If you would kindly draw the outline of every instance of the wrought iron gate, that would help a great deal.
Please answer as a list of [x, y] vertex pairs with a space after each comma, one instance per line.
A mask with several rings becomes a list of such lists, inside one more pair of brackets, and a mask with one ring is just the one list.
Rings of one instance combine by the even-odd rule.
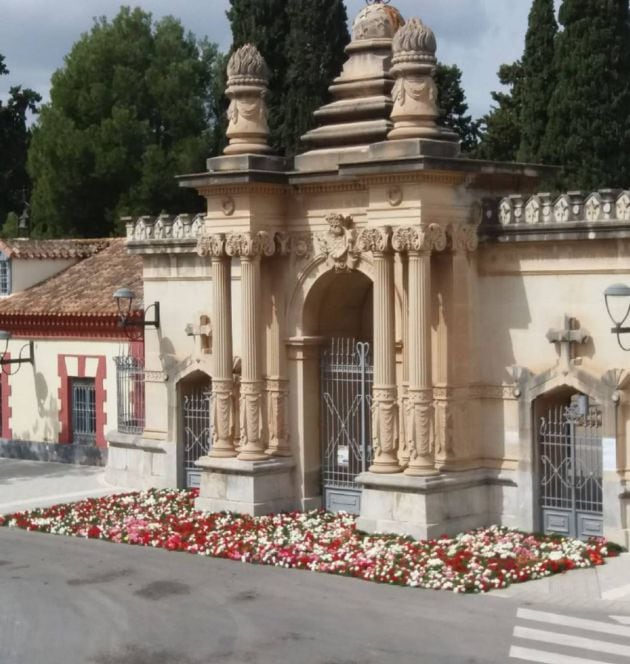
[[556, 533], [574, 537], [585, 538], [603, 535], [603, 488], [602, 411], [597, 405], [590, 404], [586, 395], [580, 395], [568, 405], [560, 405], [549, 408], [547, 416], [540, 418], [539, 436], [540, 454], [540, 496], [543, 529], [547, 533]]
[[200, 484], [201, 470], [194, 464], [199, 458], [208, 454], [212, 443], [211, 417], [210, 417], [212, 393], [210, 384], [191, 386], [183, 396], [183, 459], [184, 483], [186, 488], [198, 488]]
[[92, 445], [96, 443], [96, 399], [95, 380], [92, 378], [73, 378], [71, 381], [71, 404], [72, 426], [72, 440], [73, 444]]
[[371, 414], [373, 371], [370, 344], [349, 339], [332, 339], [330, 347], [322, 352], [321, 363], [321, 435], [323, 495], [325, 508], [332, 511], [344, 511], [358, 514], [360, 507], [360, 488], [355, 481], [356, 476], [368, 468], [372, 459], [371, 430]]

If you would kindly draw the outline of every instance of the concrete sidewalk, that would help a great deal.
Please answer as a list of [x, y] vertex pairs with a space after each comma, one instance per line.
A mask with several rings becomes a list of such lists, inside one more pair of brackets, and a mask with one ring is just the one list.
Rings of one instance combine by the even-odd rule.
[[574, 570], [570, 572], [539, 580], [511, 586], [505, 590], [493, 591], [490, 596], [512, 599], [522, 603], [539, 603], [552, 604], [561, 607], [599, 611], [611, 614], [616, 613], [630, 617], [630, 554], [626, 553], [616, 558], [607, 559], [606, 564], [599, 567], [582, 570]]
[[6, 514], [18, 511], [50, 506], [59, 503], [76, 501], [90, 497], [98, 497], [123, 492], [128, 489], [109, 485], [105, 481], [103, 467], [80, 466], [64, 464], [19, 460], [0, 458], [0, 514]]

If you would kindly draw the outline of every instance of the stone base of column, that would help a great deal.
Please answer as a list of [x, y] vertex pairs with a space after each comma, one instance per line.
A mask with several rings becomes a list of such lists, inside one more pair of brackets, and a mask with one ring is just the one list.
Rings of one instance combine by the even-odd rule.
[[436, 538], [443, 534], [454, 535], [467, 530], [487, 526], [509, 520], [510, 514], [504, 513], [510, 498], [515, 499], [515, 485], [511, 477], [506, 477], [497, 471], [484, 470], [457, 473], [446, 473], [431, 477], [410, 477], [402, 475], [377, 475], [369, 472], [359, 475], [356, 481], [362, 488], [360, 515], [357, 522], [357, 529], [371, 533], [392, 533], [421, 539]]
[[436, 469], [433, 457], [430, 456], [426, 457], [417, 457], [409, 462], [409, 466], [404, 470], [404, 474], [411, 477], [423, 477], [439, 475], [439, 471]]
[[203, 457], [195, 464], [202, 469], [200, 494], [195, 503], [196, 509], [208, 512], [228, 511], [255, 516], [259, 516], [296, 509], [294, 473], [295, 463], [289, 459], [267, 459], [263, 461], [242, 461], [235, 459], [217, 459], [209, 457]]

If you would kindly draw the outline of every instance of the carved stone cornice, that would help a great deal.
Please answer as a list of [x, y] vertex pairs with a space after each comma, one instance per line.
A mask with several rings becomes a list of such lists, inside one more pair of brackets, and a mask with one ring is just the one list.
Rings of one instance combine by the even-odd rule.
[[368, 228], [361, 231], [357, 241], [357, 246], [360, 252], [385, 253], [391, 251], [392, 228], [388, 227], [381, 227], [379, 228]]
[[447, 235], [444, 227], [438, 224], [427, 224], [427, 225], [407, 227], [399, 227], [394, 231], [392, 239], [392, 244], [394, 251], [401, 253], [415, 252], [416, 253], [431, 253], [434, 251], [443, 251], [447, 245]]
[[276, 247], [273, 233], [265, 231], [249, 232], [227, 234], [225, 241], [225, 251], [228, 256], [249, 259], [254, 259], [260, 257], [270, 257], [274, 255], [276, 251]]

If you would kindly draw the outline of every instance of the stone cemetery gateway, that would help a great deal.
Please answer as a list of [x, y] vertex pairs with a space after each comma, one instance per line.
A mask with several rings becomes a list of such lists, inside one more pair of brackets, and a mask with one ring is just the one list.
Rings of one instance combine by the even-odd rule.
[[146, 418], [139, 432], [122, 427], [109, 433], [108, 480], [143, 487], [200, 486], [199, 508], [256, 514], [319, 507], [356, 512], [360, 529], [426, 537], [491, 524], [588, 537], [601, 534], [628, 546], [630, 451], [625, 438], [629, 422], [627, 357], [612, 336], [602, 294], [610, 284], [629, 278], [630, 193], [619, 191], [536, 195], [545, 169], [531, 165], [481, 162], [461, 157], [456, 136], [436, 125], [435, 36], [419, 19], [405, 20], [393, 6], [377, 2], [365, 7], [355, 19], [344, 69], [331, 86], [332, 102], [316, 112], [317, 128], [304, 136], [305, 151], [291, 161], [273, 155], [268, 147], [265, 96], [269, 71], [254, 44], [236, 51], [229, 64], [229, 144], [223, 156], [209, 159], [207, 173], [180, 176], [180, 186], [196, 189], [208, 205], [204, 215], [127, 219], [127, 251], [143, 258], [144, 304], [159, 303], [159, 327], [146, 329], [144, 370], [135, 378], [146, 399]]

